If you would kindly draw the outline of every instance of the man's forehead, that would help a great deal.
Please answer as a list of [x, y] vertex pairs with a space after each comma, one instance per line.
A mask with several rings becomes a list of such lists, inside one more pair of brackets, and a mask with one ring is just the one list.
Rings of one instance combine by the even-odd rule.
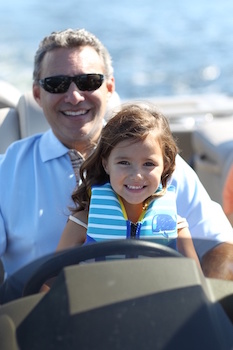
[[57, 74], [72, 75], [70, 76], [85, 73], [104, 73], [104, 65], [102, 59], [96, 51], [95, 49], [89, 46], [83, 46], [85, 47], [65, 48], [58, 48], [50, 51], [46, 53], [42, 62], [41, 72], [51, 75]]

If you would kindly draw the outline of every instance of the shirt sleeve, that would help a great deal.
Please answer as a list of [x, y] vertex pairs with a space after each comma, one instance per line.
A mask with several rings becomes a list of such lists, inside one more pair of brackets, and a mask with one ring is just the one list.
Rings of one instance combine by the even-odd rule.
[[197, 252], [200, 258], [210, 249], [222, 242], [230, 241], [233, 237], [233, 231], [231, 225], [225, 215], [221, 206], [217, 203], [211, 200], [211, 199], [194, 170], [178, 155], [176, 158], [176, 168], [169, 183], [176, 188], [176, 196], [177, 212], [182, 217], [186, 218], [189, 225], [189, 229]]
[[232, 213], [233, 211], [233, 165], [230, 169], [225, 182], [223, 190], [223, 208], [225, 213], [228, 214]]
[[0, 213], [0, 256], [1, 256], [5, 253], [6, 247], [6, 234], [4, 222], [1, 212]]
[[180, 229], [187, 228], [189, 227], [188, 223], [186, 219], [181, 217], [182, 216], [177, 215], [177, 227], [178, 231]]

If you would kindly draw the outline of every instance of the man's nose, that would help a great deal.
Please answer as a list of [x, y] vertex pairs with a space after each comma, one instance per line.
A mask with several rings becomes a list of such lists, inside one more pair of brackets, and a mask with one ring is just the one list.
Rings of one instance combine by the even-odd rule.
[[65, 102], [68, 102], [75, 105], [76, 104], [84, 100], [85, 100], [85, 98], [82, 91], [80, 91], [74, 82], [71, 82], [69, 88], [65, 94]]

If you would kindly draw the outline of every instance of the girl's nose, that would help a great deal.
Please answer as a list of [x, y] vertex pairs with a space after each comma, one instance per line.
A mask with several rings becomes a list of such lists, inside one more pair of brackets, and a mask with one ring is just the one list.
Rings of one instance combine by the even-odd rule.
[[140, 179], [144, 178], [143, 177], [143, 174], [140, 168], [136, 167], [133, 169], [132, 168], [131, 177], [133, 179], [137, 179], [135, 180]]

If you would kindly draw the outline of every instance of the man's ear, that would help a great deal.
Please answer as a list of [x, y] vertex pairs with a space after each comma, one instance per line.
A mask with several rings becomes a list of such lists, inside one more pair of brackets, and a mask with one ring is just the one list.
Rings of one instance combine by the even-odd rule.
[[102, 164], [104, 169], [107, 174], [108, 174], [108, 165], [107, 160], [102, 158]]
[[40, 107], [43, 107], [41, 106], [40, 91], [40, 87], [39, 85], [34, 83], [33, 86], [33, 90], [32, 88], [34, 98]]
[[115, 80], [113, 76], [109, 77], [106, 83], [107, 88], [110, 98], [112, 95], [115, 91]]

